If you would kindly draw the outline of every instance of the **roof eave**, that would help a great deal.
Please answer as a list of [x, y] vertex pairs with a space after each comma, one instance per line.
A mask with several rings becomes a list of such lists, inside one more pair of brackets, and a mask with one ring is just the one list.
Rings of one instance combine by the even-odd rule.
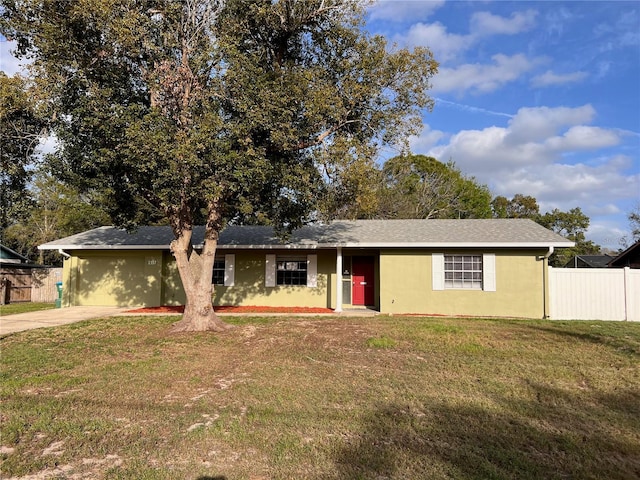
[[[575, 246], [574, 242], [564, 242], [403, 242], [399, 243], [377, 242], [369, 242], [359, 243], [355, 242], [337, 243], [282, 244], [253, 245], [225, 244], [218, 245], [218, 249], [223, 250], [231, 249], [238, 250], [264, 250], [285, 249], [304, 250], [315, 249], [356, 248], [470, 248], [566, 248]], [[41, 250], [169, 250], [169, 245], [57, 245], [45, 244], [37, 247]], [[202, 248], [203, 244], [196, 244], [194, 248]]]

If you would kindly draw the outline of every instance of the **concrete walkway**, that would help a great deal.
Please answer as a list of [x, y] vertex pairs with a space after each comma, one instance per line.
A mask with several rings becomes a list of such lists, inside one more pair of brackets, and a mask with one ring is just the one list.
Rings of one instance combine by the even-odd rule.
[[93, 318], [102, 318], [120, 314], [130, 308], [112, 307], [68, 307], [59, 309], [52, 309], [9, 315], [0, 316], [0, 335], [4, 335], [21, 331], [38, 328], [59, 326]]
[[[146, 313], [126, 312], [135, 309], [135, 307], [110, 307], [88, 306], [77, 306], [58, 309], [51, 309], [25, 313], [0, 316], [0, 336], [32, 329], [58, 326], [95, 318], [102, 318], [119, 315], [129, 316], [150, 315], [180, 315], [165, 312], [159, 313]], [[336, 313], [262, 313], [254, 312], [232, 313], [220, 313], [220, 317], [229, 316], [284, 316], [293, 317], [316, 316], [373, 316], [379, 313], [369, 309], [355, 308]]]

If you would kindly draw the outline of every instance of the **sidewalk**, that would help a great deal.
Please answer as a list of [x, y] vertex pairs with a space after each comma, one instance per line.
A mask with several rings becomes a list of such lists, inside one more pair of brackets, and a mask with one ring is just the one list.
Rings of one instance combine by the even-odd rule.
[[51, 327], [68, 324], [84, 320], [95, 318], [101, 318], [118, 315], [128, 308], [114, 307], [67, 307], [65, 308], [44, 310], [11, 315], [7, 315], [0, 317], [0, 335], [5, 335], [26, 330], [47, 327]]

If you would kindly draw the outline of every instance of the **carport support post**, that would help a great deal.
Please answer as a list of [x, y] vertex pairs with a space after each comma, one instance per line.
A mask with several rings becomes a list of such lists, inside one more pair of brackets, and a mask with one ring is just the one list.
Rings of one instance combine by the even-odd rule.
[[333, 310], [338, 313], [342, 312], [342, 304], [343, 300], [342, 291], [342, 285], [343, 279], [342, 274], [343, 262], [342, 251], [342, 247], [338, 246], [337, 248], [336, 267], [336, 308]]

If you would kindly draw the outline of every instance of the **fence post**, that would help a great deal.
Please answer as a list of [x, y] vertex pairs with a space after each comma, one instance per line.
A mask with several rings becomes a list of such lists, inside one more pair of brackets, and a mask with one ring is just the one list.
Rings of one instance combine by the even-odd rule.
[[10, 293], [10, 288], [11, 281], [7, 278], [5, 277], [0, 280], [0, 305], [4, 305], [9, 303]]
[[630, 282], [629, 276], [630, 274], [630, 267], [626, 266], [628, 267], [624, 267], [624, 321], [628, 321], [629, 310], [630, 308], [629, 302], [631, 301]]

